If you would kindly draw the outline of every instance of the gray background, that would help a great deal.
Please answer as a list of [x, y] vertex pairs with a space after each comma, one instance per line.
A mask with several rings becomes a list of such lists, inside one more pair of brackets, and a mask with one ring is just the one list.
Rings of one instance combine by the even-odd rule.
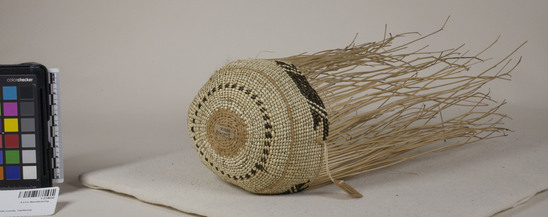
[[[139, 216], [162, 215], [179, 215], [180, 213], [166, 208], [145, 204], [123, 196], [84, 189], [77, 181], [78, 174], [106, 167], [148, 158], [182, 149], [192, 151], [186, 130], [186, 114], [188, 105], [201, 86], [215, 70], [230, 61], [242, 58], [269, 58], [343, 47], [349, 44], [358, 32], [357, 43], [382, 40], [386, 23], [390, 33], [414, 32], [429, 33], [440, 27], [450, 14], [450, 20], [444, 31], [429, 40], [433, 49], [454, 47], [465, 43], [467, 48], [477, 52], [500, 36], [499, 43], [485, 55], [500, 58], [527, 40], [528, 44], [517, 52], [516, 57], [523, 56], [523, 60], [510, 82], [494, 82], [489, 87], [494, 98], [527, 108], [548, 109], [546, 61], [548, 50], [547, 1], [472, 0], [456, 1], [419, 0], [415, 1], [267, 1], [180, 1], [170, 0], [148, 1], [109, 1], [105, 0], [85, 1], [18, 1], [0, 0], [0, 63], [39, 62], [49, 67], [59, 68], [61, 72], [61, 101], [66, 182], [63, 186], [57, 216], [116, 214]], [[541, 203], [548, 204], [542, 195], [523, 210], [515, 211], [515, 215], [542, 210]]]

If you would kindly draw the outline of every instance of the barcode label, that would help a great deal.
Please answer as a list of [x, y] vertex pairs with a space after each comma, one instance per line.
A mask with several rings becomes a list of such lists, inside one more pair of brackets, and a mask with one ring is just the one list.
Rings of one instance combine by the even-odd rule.
[[9, 216], [31, 216], [52, 215], [55, 211], [56, 206], [59, 194], [59, 187], [51, 187], [49, 188], [32, 189], [12, 190], [4, 190], [0, 191], [0, 217]]
[[19, 194], [18, 198], [26, 198], [45, 197], [53, 197], [56, 195], [57, 189], [46, 189], [44, 190], [37, 190], [23, 191], [19, 192]]

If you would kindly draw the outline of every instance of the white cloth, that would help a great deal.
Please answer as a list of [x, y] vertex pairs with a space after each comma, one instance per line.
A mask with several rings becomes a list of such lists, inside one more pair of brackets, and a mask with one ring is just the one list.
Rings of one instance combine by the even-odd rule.
[[[520, 203], [548, 187], [548, 110], [518, 108], [509, 113], [514, 117], [506, 126], [516, 131], [505, 137], [482, 141], [449, 151], [431, 154], [405, 162], [401, 164], [361, 175], [346, 181], [365, 196], [360, 199], [352, 199], [334, 185], [325, 186], [295, 194], [268, 196], [254, 195], [222, 181], [202, 165], [195, 152], [190, 148], [184, 148], [180, 151], [151, 159], [82, 174], [80, 178], [83, 184], [92, 188], [105, 189], [133, 196], [143, 201], [168, 206], [185, 212], [209, 216], [459, 216], [489, 216]], [[187, 147], [192, 143], [188, 141]]]

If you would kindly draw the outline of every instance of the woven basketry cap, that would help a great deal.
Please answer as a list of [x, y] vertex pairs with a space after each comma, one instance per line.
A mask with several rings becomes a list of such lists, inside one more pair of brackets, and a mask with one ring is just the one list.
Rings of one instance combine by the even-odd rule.
[[426, 46], [417, 44], [443, 30], [443, 26], [438, 30], [400, 44], [394, 44], [409, 34], [386, 35], [381, 41], [358, 44], [353, 43], [343, 49], [325, 50], [310, 54], [304, 53], [275, 60], [241, 60], [230, 63], [218, 70], [202, 88], [189, 108], [188, 127], [196, 149], [203, 163], [221, 178], [254, 193], [265, 194], [290, 193], [333, 183], [356, 199], [362, 195], [342, 180], [362, 173], [391, 166], [428, 153], [448, 150], [482, 140], [506, 135], [507, 129], [500, 127], [508, 116], [497, 111], [504, 103], [497, 103], [484, 91], [484, 85], [494, 80], [507, 80], [520, 61], [511, 61], [511, 57], [523, 44], [488, 68], [477, 70], [471, 66], [484, 63], [485, 58], [480, 56], [495, 43], [475, 54], [461, 51], [461, 47], [429, 51]]
[[319, 96], [295, 66], [281, 61], [254, 59], [233, 61], [217, 71], [201, 89], [189, 107], [188, 129], [196, 150], [204, 165], [224, 180], [253, 193], [264, 194], [292, 193], [304, 190], [318, 175], [322, 167], [324, 146], [318, 141], [327, 139], [328, 125], [325, 108]]

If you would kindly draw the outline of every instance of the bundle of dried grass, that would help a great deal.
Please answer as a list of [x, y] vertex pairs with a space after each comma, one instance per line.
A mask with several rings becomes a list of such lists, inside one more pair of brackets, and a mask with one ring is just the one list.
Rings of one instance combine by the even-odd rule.
[[504, 102], [498, 103], [491, 99], [488, 92], [482, 92], [484, 84], [497, 79], [509, 80], [510, 74], [520, 61], [512, 61], [511, 57], [517, 49], [491, 66], [479, 71], [472, 70], [472, 66], [484, 62], [483, 53], [494, 45], [496, 41], [483, 50], [475, 54], [461, 51], [464, 46], [438, 51], [427, 51], [427, 46], [411, 50], [413, 46], [442, 30], [442, 29], [399, 45], [393, 45], [398, 40], [413, 33], [386, 36], [382, 41], [360, 44], [352, 44], [342, 49], [327, 50], [312, 54], [304, 54], [271, 60], [244, 60], [231, 63], [216, 72], [196, 97], [189, 111], [189, 131], [204, 164], [226, 181], [239, 186], [253, 193], [270, 194], [298, 192], [308, 187], [316, 187], [333, 182], [355, 197], [362, 196], [340, 180], [359, 174], [392, 165], [427, 153], [451, 149], [484, 139], [504, 136], [507, 130], [501, 126], [507, 115], [497, 112]]

